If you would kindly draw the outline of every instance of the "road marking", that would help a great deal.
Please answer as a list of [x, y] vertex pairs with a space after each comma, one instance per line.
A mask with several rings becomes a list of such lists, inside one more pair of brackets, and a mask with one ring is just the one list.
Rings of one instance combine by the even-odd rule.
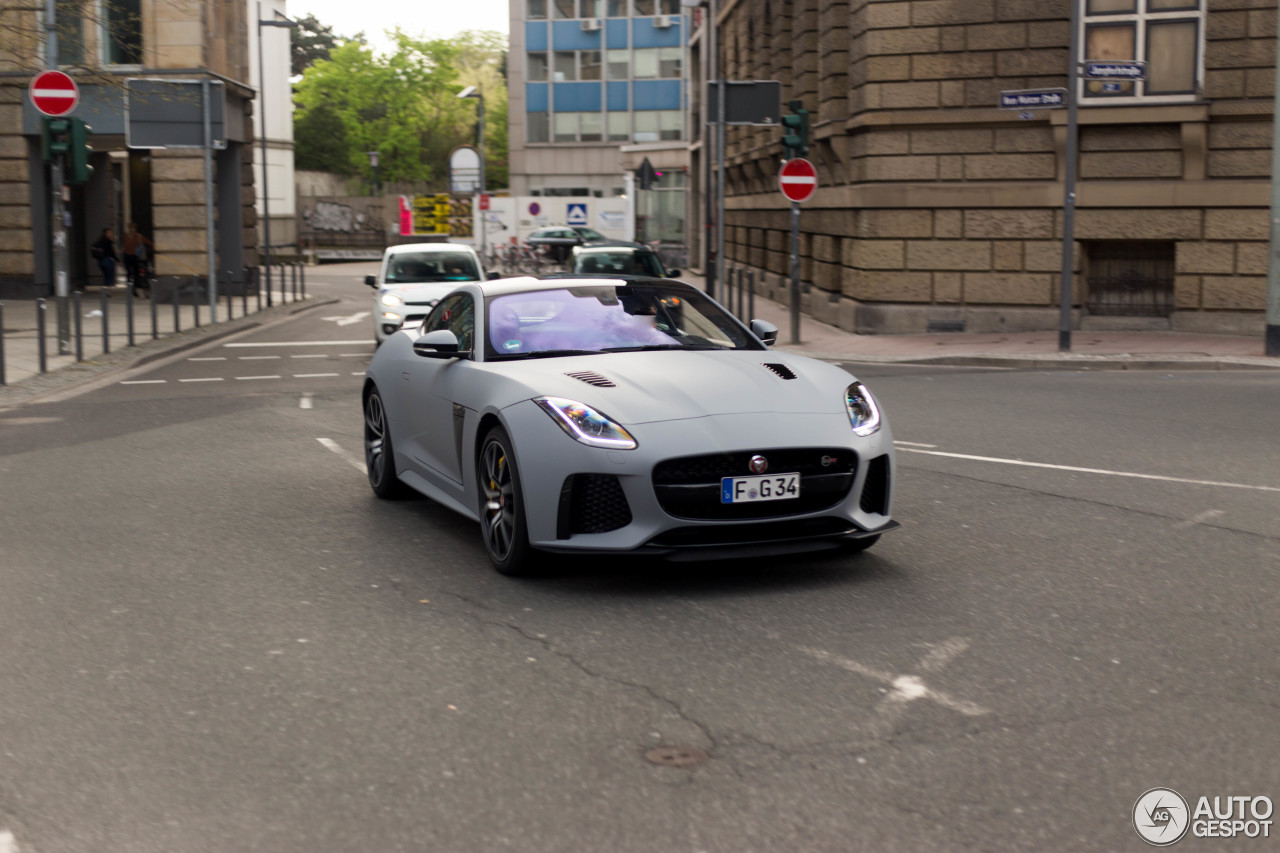
[[19, 848], [17, 847], [16, 840], [12, 832], [5, 830], [0, 830], [0, 853], [18, 853]]
[[319, 353], [315, 354], [311, 354], [291, 355], [290, 358], [295, 359], [321, 359], [330, 357], [326, 354]]
[[187, 361], [198, 362], [221, 361], [226, 361], [227, 357], [189, 357]]
[[206, 382], [220, 382], [225, 380], [221, 377], [207, 377], [203, 378], [186, 378], [177, 380], [181, 383]]
[[1186, 528], [1197, 525], [1216, 517], [1224, 514], [1224, 510], [1218, 510], [1214, 509], [1203, 512], [1189, 518], [1174, 525], [1175, 528]]
[[371, 355], [368, 353], [340, 353], [338, 357], [360, 357], [367, 358]]
[[154, 379], [152, 380], [123, 380], [118, 384], [125, 385], [135, 385], [158, 384], [165, 384], [168, 380], [158, 379]]
[[224, 347], [233, 348], [269, 347], [304, 346], [350, 346], [370, 343], [366, 340], [342, 340], [340, 341], [289, 341], [267, 342], [236, 342], [223, 344]]
[[352, 325], [370, 316], [370, 312], [367, 311], [345, 316], [329, 316], [320, 318], [321, 320], [334, 322], [338, 326], [343, 326]]
[[340, 375], [337, 373], [312, 373], [310, 374], [293, 374], [293, 378], [314, 378], [335, 377]]
[[313, 409], [313, 399], [311, 394], [309, 393], [301, 395], [299, 405], [301, 409]]
[[912, 447], [927, 448], [935, 448], [938, 446], [934, 444], [926, 444], [894, 440], [895, 445]]
[[359, 371], [357, 372], [352, 372], [351, 375], [354, 376], [361, 376], [365, 375], [365, 371]]
[[269, 360], [280, 359], [282, 356], [274, 355], [267, 355], [265, 356], [239, 356], [237, 360]]
[[944, 457], [969, 460], [1083, 473], [1088, 473], [1178, 483], [1242, 489], [1269, 492], [1280, 492], [1280, 487], [1266, 486], [1194, 479], [1130, 472], [1033, 462], [1012, 459], [953, 453], [907, 447], [902, 447], [901, 451]]
[[367, 469], [363, 461], [357, 458], [332, 440], [327, 438], [317, 438], [318, 442], [360, 471], [367, 474]]
[[238, 380], [246, 381], [249, 380], [257, 380], [280, 379], [281, 375], [261, 375], [259, 376], [240, 376], [234, 377]]

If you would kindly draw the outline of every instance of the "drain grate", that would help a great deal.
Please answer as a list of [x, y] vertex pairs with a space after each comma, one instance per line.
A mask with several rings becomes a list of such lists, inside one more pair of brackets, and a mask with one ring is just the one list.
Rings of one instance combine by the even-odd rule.
[[696, 748], [686, 747], [658, 747], [645, 752], [645, 759], [650, 762], [661, 766], [681, 768], [693, 767], [709, 761], [709, 755], [704, 751]]

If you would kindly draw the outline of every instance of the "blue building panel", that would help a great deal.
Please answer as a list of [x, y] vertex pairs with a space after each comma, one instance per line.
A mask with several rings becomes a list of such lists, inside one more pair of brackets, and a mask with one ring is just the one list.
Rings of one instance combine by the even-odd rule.
[[633, 110], [680, 110], [682, 106], [681, 101], [680, 80], [659, 80], [649, 81], [633, 81]]
[[602, 84], [598, 82], [568, 82], [553, 84], [554, 92], [554, 108], [556, 112], [569, 112], [600, 111], [602, 107]]
[[552, 39], [553, 49], [559, 51], [582, 50], [596, 50], [601, 49], [601, 31], [586, 31], [582, 30], [580, 21], [575, 20], [552, 22]]
[[606, 21], [606, 48], [611, 49], [626, 49], [629, 45], [629, 36], [628, 19], [611, 19]]
[[546, 112], [549, 108], [549, 83], [525, 83], [526, 93], [526, 110], [530, 112]]
[[544, 51], [548, 49], [548, 24], [544, 21], [525, 21], [525, 33], [526, 49], [532, 51]]
[[674, 16], [675, 23], [670, 27], [658, 28], [654, 26], [652, 17], [633, 18], [633, 46], [637, 48], [662, 47], [674, 47], [682, 45], [683, 16]]
[[628, 90], [629, 86], [627, 81], [611, 81], [606, 83], [606, 109], [610, 111], [626, 111], [628, 108]]

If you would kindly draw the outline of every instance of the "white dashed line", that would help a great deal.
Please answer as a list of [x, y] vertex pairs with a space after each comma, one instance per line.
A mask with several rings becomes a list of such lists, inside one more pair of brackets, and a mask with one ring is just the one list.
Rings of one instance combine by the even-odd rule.
[[895, 445], [912, 447], [927, 448], [935, 448], [938, 446], [934, 444], [926, 444], [894, 440]]
[[1081, 473], [1087, 473], [1167, 482], [1272, 492], [1280, 492], [1280, 487], [1254, 485], [1174, 477], [1159, 475], [1033, 462], [1011, 459], [919, 449], [902, 446], [901, 451], [958, 459], [987, 462]]
[[363, 473], [367, 473], [366, 467], [363, 461], [359, 459], [332, 440], [327, 438], [317, 438], [318, 442]]
[[367, 344], [371, 342], [364, 340], [346, 340], [344, 341], [293, 341], [271, 342], [259, 342], [253, 343], [247, 342], [227, 343], [222, 346], [229, 348], [272, 347], [301, 346], [347, 346]]
[[1224, 510], [1218, 510], [1214, 509], [1200, 513], [1176, 524], [1174, 528], [1186, 528], [1200, 524], [1224, 514]]
[[238, 380], [244, 381], [253, 380], [261, 380], [280, 379], [281, 375], [261, 375], [259, 376], [240, 376], [234, 377]]
[[297, 359], [307, 359], [328, 358], [329, 354], [320, 353], [315, 354], [309, 354], [291, 355], [290, 358]]
[[314, 378], [335, 377], [341, 375], [337, 373], [313, 373], [311, 374], [293, 374], [293, 378]]
[[274, 355], [268, 355], [266, 356], [239, 356], [237, 360], [271, 360], [280, 359], [282, 356]]
[[187, 361], [198, 362], [226, 361], [227, 357], [189, 357]]
[[9, 830], [0, 830], [0, 853], [18, 853], [19, 849], [14, 836]]
[[299, 406], [302, 409], [313, 409], [313, 399], [311, 394], [303, 394], [300, 399]]
[[166, 384], [166, 380], [160, 379], [155, 379], [151, 380], [124, 380], [117, 384], [126, 385], [136, 385], [159, 384]]
[[352, 372], [351, 375], [354, 376], [361, 376], [365, 375], [365, 371], [359, 371], [357, 372]]
[[204, 378], [185, 378], [177, 380], [181, 383], [210, 382], [220, 382], [225, 380], [221, 377], [206, 377]]

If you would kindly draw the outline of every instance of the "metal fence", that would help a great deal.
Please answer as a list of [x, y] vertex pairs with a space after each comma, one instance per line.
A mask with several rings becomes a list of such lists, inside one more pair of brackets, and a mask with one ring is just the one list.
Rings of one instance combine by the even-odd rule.
[[[274, 306], [306, 299], [306, 273], [304, 264], [292, 262], [261, 267], [246, 267], [238, 277], [227, 270], [217, 283], [217, 303], [211, 303], [207, 281], [202, 277], [149, 278], [145, 285], [110, 288], [98, 287], [96, 295], [76, 290], [63, 303], [54, 298], [12, 299], [0, 303], [0, 387], [9, 383], [9, 373], [42, 374], [49, 372], [53, 363], [58, 367], [80, 363], [125, 347], [133, 347], [146, 340], [174, 335], [191, 328], [238, 319]], [[60, 323], [59, 311], [67, 312]]]

